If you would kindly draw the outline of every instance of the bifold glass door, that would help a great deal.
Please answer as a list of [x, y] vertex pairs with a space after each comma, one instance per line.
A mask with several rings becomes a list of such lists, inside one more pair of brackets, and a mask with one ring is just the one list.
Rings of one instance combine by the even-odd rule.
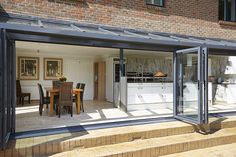
[[174, 117], [181, 120], [186, 121], [191, 123], [200, 124], [208, 123], [208, 83], [208, 57], [207, 48], [198, 47], [176, 51], [174, 55], [174, 113]]
[[0, 70], [1, 68], [0, 75], [0, 150], [6, 147], [11, 134], [12, 133], [14, 133], [15, 129], [15, 113], [16, 95], [15, 84], [16, 80], [15, 71], [16, 66], [15, 65], [15, 42], [7, 39], [6, 31], [4, 30], [0, 30]]

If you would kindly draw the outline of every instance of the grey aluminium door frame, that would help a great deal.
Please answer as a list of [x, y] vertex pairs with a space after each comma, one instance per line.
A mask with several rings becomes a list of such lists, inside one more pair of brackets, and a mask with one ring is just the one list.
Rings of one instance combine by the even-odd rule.
[[[208, 55], [207, 48], [198, 47], [192, 48], [187, 49], [179, 50], [174, 53], [173, 63], [174, 75], [174, 101], [173, 108], [174, 116], [177, 120], [178, 119], [192, 123], [199, 124], [203, 124], [208, 123]], [[191, 53], [193, 52], [197, 52], [198, 58], [198, 82], [197, 80], [198, 88], [198, 119], [196, 120], [184, 117], [178, 115], [178, 111], [179, 103], [183, 101], [179, 99], [179, 95], [183, 94], [181, 92], [183, 88], [183, 80], [181, 80], [179, 84], [178, 79], [180, 72], [181, 74], [181, 79], [183, 79], [182, 73], [182, 69], [180, 69], [178, 65], [181, 65], [179, 57], [178, 59], [178, 54], [182, 54]]]
[[204, 120], [203, 121], [206, 125], [208, 122], [208, 113], [209, 115], [208, 110], [208, 49], [207, 47], [203, 47], [202, 50], [203, 58], [203, 62], [204, 66], [203, 67], [205, 68], [203, 72], [203, 77], [204, 83], [203, 81], [203, 86], [204, 90], [203, 88], [204, 95], [203, 100], [204, 98], [203, 102], [204, 100], [204, 109], [203, 111], [204, 117], [203, 116]]
[[0, 149], [1, 149], [5, 148], [12, 132], [13, 134], [15, 130], [15, 113], [16, 95], [15, 84], [16, 80], [15, 67], [16, 69], [15, 62], [15, 45], [14, 41], [10, 41], [7, 37], [6, 32], [6, 30], [2, 29], [0, 29], [0, 129]]

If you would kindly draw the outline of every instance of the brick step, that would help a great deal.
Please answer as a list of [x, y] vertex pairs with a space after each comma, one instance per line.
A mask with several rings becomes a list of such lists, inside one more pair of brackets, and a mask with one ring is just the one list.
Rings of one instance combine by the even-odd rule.
[[[171, 122], [152, 124], [140, 125], [121, 127], [112, 128], [86, 131], [78, 132], [70, 134], [70, 133], [37, 137], [26, 139], [19, 139], [15, 141], [10, 141], [10, 143], [4, 154], [7, 157], [14, 156], [37, 156], [44, 155], [53, 154], [70, 150], [72, 150], [75, 148], [87, 148], [99, 146], [108, 145], [126, 142], [133, 141], [139, 139], [145, 139], [157, 137], [161, 137], [175, 135], [184, 134], [194, 132], [196, 128], [186, 123], [175, 121], [176, 122]], [[0, 157], [3, 153], [0, 150]]]
[[236, 153], [236, 143], [231, 143], [233, 144], [229, 144], [217, 146], [212, 147], [203, 149], [199, 149], [185, 152], [179, 153], [169, 155], [161, 156], [164, 157], [196, 157], [234, 157]]
[[[72, 150], [76, 148], [88, 148], [122, 143], [126, 142], [130, 142], [141, 139], [146, 139], [162, 137], [192, 133], [199, 130], [200, 127], [177, 121], [173, 122], [167, 122], [152, 124], [140, 125], [121, 127], [112, 128], [95, 130], [84, 131], [75, 133], [69, 133], [53, 135], [37, 137], [29, 138], [22, 139], [12, 140], [5, 151], [0, 151], [0, 157], [5, 156], [9, 157], [14, 156], [14, 157], [21, 156], [37, 156], [53, 154], [62, 152]], [[236, 117], [229, 117], [227, 118], [211, 118], [209, 126], [212, 130], [218, 130], [224, 128], [229, 128], [236, 127]]]
[[71, 151], [64, 152], [50, 156], [53, 157], [74, 157], [78, 156], [83, 157], [115, 157], [120, 156], [124, 157], [128, 156], [137, 157], [153, 157], [170, 154], [188, 151], [197, 149], [206, 148], [222, 145], [229, 144], [236, 142], [236, 128], [230, 128], [228, 129], [223, 129], [216, 132], [212, 134], [205, 135], [198, 133], [190, 133], [186, 134], [169, 136], [165, 137], [153, 138], [140, 140], [136, 140], [131, 142], [127, 142], [109, 145], [101, 146], [90, 148], [77, 148]]

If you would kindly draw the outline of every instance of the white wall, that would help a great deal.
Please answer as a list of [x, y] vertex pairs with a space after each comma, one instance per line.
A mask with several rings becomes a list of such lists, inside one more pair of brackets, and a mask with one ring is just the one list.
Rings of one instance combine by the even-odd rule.
[[63, 58], [63, 74], [67, 77], [68, 81], [70, 81], [74, 82], [74, 88], [78, 82], [84, 83], [86, 84], [85, 89], [84, 99], [87, 100], [92, 100], [93, 98], [94, 90], [94, 86], [93, 77], [94, 73], [93, 69], [94, 63], [97, 59], [89, 57], [83, 57], [83, 58], [73, 55], [61, 55], [63, 54], [41, 52], [37, 53], [33, 52], [25, 51], [18, 49], [17, 50], [17, 57], [20, 56], [26, 56], [39, 57], [40, 59], [40, 75], [39, 80], [21, 80], [21, 84], [23, 92], [30, 92], [32, 96], [32, 100], [37, 99], [35, 100], [39, 99], [39, 95], [38, 90], [37, 83], [41, 83], [43, 87], [51, 87], [52, 85], [52, 81], [44, 80], [43, 71], [43, 59], [44, 57], [48, 57]]

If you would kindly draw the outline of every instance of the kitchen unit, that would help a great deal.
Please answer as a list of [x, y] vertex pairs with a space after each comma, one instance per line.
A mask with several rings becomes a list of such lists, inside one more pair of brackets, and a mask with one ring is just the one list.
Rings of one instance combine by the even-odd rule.
[[[155, 109], [173, 109], [173, 82], [169, 81], [151, 82], [138, 82], [136, 83], [127, 81], [127, 77], [121, 77], [121, 105], [128, 111], [150, 109], [150, 110]], [[186, 98], [185, 102], [190, 108], [198, 100], [197, 93], [197, 84], [195, 83], [186, 83], [185, 86], [184, 93]], [[209, 105], [213, 104], [212, 103], [212, 83], [208, 83], [208, 97]]]
[[132, 82], [127, 82], [127, 77], [121, 77], [121, 105], [128, 111], [136, 110], [153, 109], [162, 109], [167, 108], [172, 109], [173, 107], [173, 83], [171, 82], [140, 82], [136, 83]]
[[224, 82], [220, 84], [213, 84], [214, 87], [215, 85], [216, 91], [214, 103], [215, 101], [217, 105], [217, 102], [224, 102], [228, 104], [232, 104], [236, 103], [236, 83], [230, 83]]

